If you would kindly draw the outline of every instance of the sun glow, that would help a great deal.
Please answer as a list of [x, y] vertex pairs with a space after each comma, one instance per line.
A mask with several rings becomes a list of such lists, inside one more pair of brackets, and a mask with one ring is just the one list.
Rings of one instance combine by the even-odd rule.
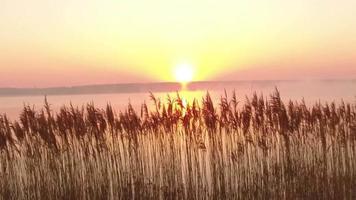
[[185, 84], [192, 81], [194, 73], [193, 67], [192, 65], [187, 63], [185, 63], [177, 65], [174, 71], [174, 75], [176, 80], [177, 81], [183, 84]]

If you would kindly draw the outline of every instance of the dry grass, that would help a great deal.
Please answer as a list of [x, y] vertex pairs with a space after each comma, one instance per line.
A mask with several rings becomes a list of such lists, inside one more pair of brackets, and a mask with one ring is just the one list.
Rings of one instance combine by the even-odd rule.
[[18, 121], [11, 121], [4, 115], [0, 116], [0, 193], [2, 199], [168, 199], [295, 199], [356, 199], [356, 151], [355, 147], [356, 131], [356, 105], [343, 103], [338, 105], [334, 103], [322, 105], [318, 103], [309, 107], [303, 102], [291, 102], [284, 104], [277, 89], [274, 93], [267, 98], [255, 94], [240, 104], [234, 92], [231, 98], [225, 93], [219, 102], [214, 103], [208, 94], [199, 102], [195, 100], [185, 105], [179, 95], [174, 98], [169, 97], [163, 102], [152, 95], [153, 109], [144, 103], [139, 113], [129, 104], [124, 111], [117, 112], [109, 105], [104, 109], [98, 109], [92, 104], [88, 104], [84, 107], [64, 106], [56, 113], [52, 112], [46, 99], [43, 111], [37, 112], [29, 106], [25, 106]]

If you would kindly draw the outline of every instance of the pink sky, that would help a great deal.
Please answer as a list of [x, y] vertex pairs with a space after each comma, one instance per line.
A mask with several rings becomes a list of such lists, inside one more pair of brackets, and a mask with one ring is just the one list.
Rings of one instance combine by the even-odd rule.
[[187, 63], [194, 68], [193, 81], [219, 80], [324, 79], [356, 79], [356, 0], [311, 0], [289, 1], [281, 0], [239, 1], [221, 0], [195, 1], [181, 0], [145, 2], [132, 0], [112, 1], [99, 1], [71, 0], [55, 1], [41, 0], [35, 1], [3, 0], [0, 9], [0, 87], [43, 87], [109, 83], [145, 82], [152, 81], [175, 81], [174, 69], [182, 63]]

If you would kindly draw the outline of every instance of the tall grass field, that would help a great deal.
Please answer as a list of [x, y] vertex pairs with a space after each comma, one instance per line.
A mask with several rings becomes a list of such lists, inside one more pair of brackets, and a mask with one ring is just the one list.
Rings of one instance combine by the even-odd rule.
[[0, 116], [0, 199], [356, 199], [356, 103], [317, 103], [308, 106], [304, 101], [283, 102], [277, 89], [268, 96], [255, 94], [250, 97], [239, 96], [235, 94], [222, 94], [219, 102], [213, 102], [208, 92], [202, 99], [187, 102], [179, 95], [158, 99], [152, 93], [150, 102], [142, 104], [141, 109], [134, 109], [129, 103], [125, 110], [115, 110], [109, 103], [105, 109], [96, 108], [92, 103], [80, 107], [72, 106], [64, 106], [57, 112], [52, 111], [49, 103], [45, 100], [43, 110], [37, 110], [27, 104], [17, 120], [11, 120], [4, 114]]

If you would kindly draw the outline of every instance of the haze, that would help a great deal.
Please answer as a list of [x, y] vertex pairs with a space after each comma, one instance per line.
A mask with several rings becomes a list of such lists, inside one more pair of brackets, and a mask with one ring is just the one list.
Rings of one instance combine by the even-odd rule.
[[44, 87], [107, 83], [117, 83], [161, 81], [175, 81], [174, 69], [178, 63], [189, 63], [194, 69], [193, 81], [223, 80], [316, 79], [356, 79], [356, 1], [348, 0], [335, 1], [329, 0], [270, 1], [266, 0], [258, 1], [196, 0], [148, 1], [100, 1], [38, 0], [34, 1], [2, 0], [0, 8], [0, 87]]

